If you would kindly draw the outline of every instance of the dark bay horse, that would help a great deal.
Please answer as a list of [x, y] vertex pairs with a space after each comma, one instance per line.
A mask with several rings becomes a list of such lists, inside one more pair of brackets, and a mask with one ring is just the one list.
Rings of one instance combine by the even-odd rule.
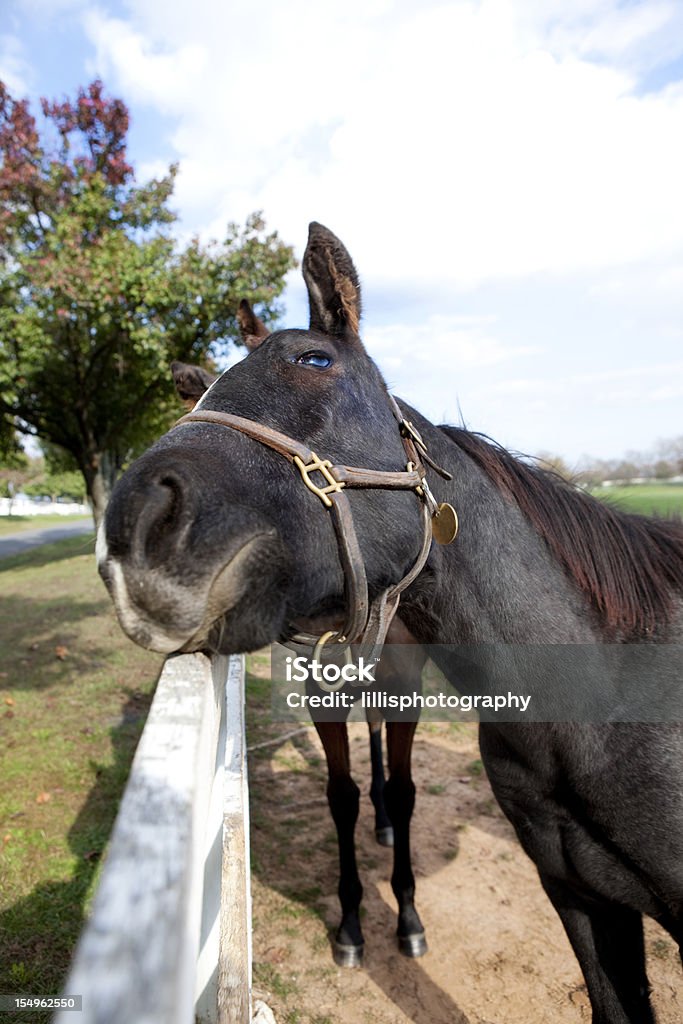
[[[137, 643], [162, 651], [198, 650], [247, 651], [339, 619], [347, 637], [376, 648], [398, 606], [399, 622], [431, 655], [456, 688], [482, 694], [498, 690], [508, 671], [527, 672], [530, 692], [538, 701], [557, 683], [595, 695], [600, 714], [543, 721], [486, 721], [479, 730], [482, 755], [497, 799], [536, 866], [582, 967], [597, 1024], [648, 1024], [653, 1021], [645, 969], [642, 914], [651, 915], [683, 945], [683, 725], [672, 717], [634, 715], [629, 702], [646, 697], [654, 707], [661, 691], [680, 693], [680, 646], [683, 635], [683, 528], [679, 522], [643, 518], [614, 511], [465, 430], [435, 427], [404, 404], [397, 406], [359, 339], [360, 287], [354, 266], [343, 244], [323, 226], [312, 224], [303, 265], [310, 303], [310, 328], [275, 332], [210, 387], [195, 410], [140, 458], [116, 485], [98, 541], [99, 564], [124, 629]], [[441, 516], [445, 502], [456, 506], [463, 526], [455, 544], [430, 547], [424, 514]], [[633, 650], [645, 656], [639, 687], [627, 678]], [[313, 467], [320, 483], [310, 492]]]
[[[411, 757], [416, 721], [390, 721], [386, 722], [389, 778], [385, 778], [382, 738], [383, 715], [369, 709], [366, 713], [369, 730], [371, 770], [370, 796], [375, 810], [375, 835], [379, 845], [394, 847], [394, 862], [391, 882], [399, 908], [397, 936], [399, 950], [408, 957], [419, 957], [427, 951], [424, 929], [415, 906], [415, 880], [412, 870], [410, 846], [410, 823], [414, 809], [415, 789], [411, 772]], [[332, 943], [334, 959], [341, 966], [352, 967], [361, 965], [364, 947], [360, 916], [363, 889], [357, 866], [355, 843], [355, 828], [359, 812], [360, 789], [352, 777], [349, 741], [346, 720], [326, 720], [312, 716], [325, 753], [328, 772], [327, 796], [331, 814], [337, 831], [340, 869], [338, 891], [343, 916]], [[386, 689], [395, 689], [407, 679], [418, 688], [425, 657], [400, 622], [396, 619], [389, 627], [385, 652], [376, 670], [377, 684]], [[193, 409], [218, 377], [201, 367], [175, 362], [171, 366], [177, 392], [189, 412]], [[244, 298], [236, 312], [241, 335], [248, 352], [253, 352], [271, 333]], [[390, 647], [392, 643], [410, 646], [408, 654], [397, 656]]]

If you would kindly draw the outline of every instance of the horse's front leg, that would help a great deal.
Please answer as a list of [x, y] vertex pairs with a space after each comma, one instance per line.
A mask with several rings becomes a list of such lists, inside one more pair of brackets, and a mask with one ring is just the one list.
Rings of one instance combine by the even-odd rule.
[[393, 827], [394, 835], [394, 866], [391, 880], [392, 888], [398, 903], [398, 924], [397, 933], [399, 949], [405, 956], [418, 957], [426, 953], [427, 947], [424, 930], [414, 904], [415, 894], [415, 881], [411, 866], [410, 845], [410, 824], [415, 802], [415, 787], [411, 774], [411, 757], [414, 734], [417, 726], [417, 722], [387, 722], [387, 740], [390, 777], [384, 788], [384, 802]]
[[565, 882], [549, 876], [540, 871], [541, 881], [561, 919], [584, 974], [593, 1012], [592, 1017], [593, 1024], [655, 1024], [655, 1018], [650, 1004], [648, 979], [646, 975], [642, 915], [636, 911], [624, 906], [590, 899]]
[[324, 748], [328, 769], [327, 797], [331, 813], [337, 830], [340, 874], [338, 891], [342, 913], [342, 920], [334, 938], [333, 949], [335, 962], [341, 966], [360, 966], [362, 959], [364, 941], [361, 929], [359, 912], [363, 891], [357, 869], [354, 834], [359, 808], [359, 789], [350, 774], [350, 759], [347, 727], [345, 722], [316, 721], [315, 726]]
[[[410, 843], [410, 825], [415, 803], [415, 786], [412, 779], [411, 768], [412, 748], [417, 722], [401, 722], [387, 720], [387, 738], [389, 779], [384, 788], [384, 803], [393, 827], [394, 839], [394, 864], [391, 882], [398, 904], [398, 942], [400, 951], [408, 956], [417, 957], [426, 953], [427, 946], [423, 927], [414, 905], [415, 882], [411, 864]], [[426, 660], [425, 653], [400, 619], [395, 618], [390, 627], [376, 677], [379, 688], [390, 694], [412, 690], [421, 692], [421, 676]]]
[[366, 712], [369, 730], [371, 765], [371, 785], [370, 794], [375, 812], [375, 837], [379, 844], [388, 847], [392, 847], [394, 842], [393, 829], [384, 802], [385, 777], [382, 750], [382, 725], [383, 719], [379, 713], [369, 708]]
[[[642, 917], [641, 912], [600, 895], [600, 888], [628, 893], [631, 882], [618, 863], [618, 852], [595, 826], [593, 833], [584, 823], [588, 813], [585, 808], [575, 817], [557, 799], [564, 790], [557, 782], [553, 747], [543, 748], [543, 737], [531, 727], [480, 724], [480, 748], [491, 786], [500, 806], [512, 824], [525, 851], [536, 865], [544, 888], [561, 919], [584, 976], [591, 1004], [593, 1024], [654, 1024], [646, 972]], [[572, 737], [578, 758], [582, 750], [576, 738]], [[568, 781], [559, 776], [560, 783]]]

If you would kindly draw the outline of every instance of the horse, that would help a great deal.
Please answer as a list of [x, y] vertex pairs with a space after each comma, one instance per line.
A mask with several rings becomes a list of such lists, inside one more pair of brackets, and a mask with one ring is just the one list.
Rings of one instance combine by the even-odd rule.
[[[411, 722], [391, 721], [386, 722], [389, 780], [385, 777], [382, 738], [382, 712], [367, 708], [366, 715], [368, 724], [371, 771], [370, 795], [375, 815], [375, 838], [379, 845], [393, 848], [394, 854], [391, 882], [398, 904], [397, 940], [399, 951], [409, 957], [421, 957], [427, 950], [425, 931], [415, 906], [415, 881], [411, 863], [410, 826], [415, 800], [415, 789], [411, 772], [412, 747], [417, 720]], [[332, 940], [333, 959], [341, 967], [358, 967], [362, 963], [364, 944], [360, 915], [363, 887], [358, 873], [355, 845], [355, 828], [359, 812], [360, 791], [351, 774], [350, 752], [346, 719], [325, 720], [314, 714], [312, 718], [325, 752], [328, 776], [327, 793], [328, 806], [337, 831], [339, 862], [338, 893], [343, 916]], [[376, 669], [377, 684], [384, 690], [396, 690], [408, 677], [418, 688], [425, 658], [415, 646], [409, 656], [397, 659], [388, 646]], [[205, 393], [217, 381], [217, 375], [201, 367], [175, 361], [170, 366], [176, 390], [187, 411], [192, 411]], [[237, 319], [242, 340], [248, 352], [253, 352], [271, 333], [246, 299], [242, 299], [237, 310]], [[397, 621], [389, 626], [386, 644], [410, 644], [412, 639]]]
[[[683, 724], [634, 715], [626, 705], [633, 694], [680, 693], [680, 646], [683, 635], [683, 526], [680, 521], [632, 516], [610, 507], [463, 428], [438, 427], [392, 395], [360, 340], [361, 292], [358, 274], [344, 244], [323, 225], [312, 223], [302, 265], [310, 306], [309, 328], [277, 330], [207, 389], [197, 406], [135, 462], [115, 486], [98, 539], [98, 564], [125, 632], [141, 645], [164, 652], [210, 649], [231, 652], [254, 650], [280, 639], [342, 645], [352, 641], [368, 652], [379, 650], [392, 619], [428, 652], [455, 689], [483, 695], [497, 691], [511, 669], [526, 678], [536, 700], [560, 677], [562, 695], [575, 684], [598, 701], [600, 718], [481, 720], [480, 749], [493, 790], [559, 915], [584, 974], [595, 1024], [651, 1024], [654, 1020], [644, 959], [643, 914], [656, 919], [683, 947]], [[642, 655], [647, 674], [621, 692], [633, 650]], [[455, 507], [463, 526], [452, 544], [431, 542], [451, 538]]]

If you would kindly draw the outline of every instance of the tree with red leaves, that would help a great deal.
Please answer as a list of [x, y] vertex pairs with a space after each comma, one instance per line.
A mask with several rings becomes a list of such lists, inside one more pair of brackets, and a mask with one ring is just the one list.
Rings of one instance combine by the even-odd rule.
[[283, 290], [285, 273], [294, 265], [292, 250], [273, 233], [267, 234], [260, 214], [250, 217], [243, 228], [230, 223], [224, 242], [202, 245], [197, 238], [180, 247], [169, 231], [175, 217], [169, 208], [176, 168], [162, 178], [138, 186], [125, 152], [130, 117], [123, 101], [106, 97], [101, 81], [95, 81], [72, 101], [42, 102], [43, 121], [40, 130], [26, 99], [15, 100], [0, 81], [0, 442], [9, 448], [17, 430], [39, 438], [53, 458], [55, 449], [63, 453], [62, 466], [81, 470], [97, 522], [101, 518], [111, 486], [123, 465], [168, 426], [178, 411], [168, 368], [170, 361], [212, 361], [240, 339], [235, 314], [241, 297], [259, 305], [261, 317], [269, 321], [279, 314], [276, 300]]

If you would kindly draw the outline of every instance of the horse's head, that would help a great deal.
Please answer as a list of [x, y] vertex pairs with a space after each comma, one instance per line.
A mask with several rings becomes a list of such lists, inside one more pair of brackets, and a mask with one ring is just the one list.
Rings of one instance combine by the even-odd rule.
[[[401, 580], [426, 548], [422, 501], [413, 493], [420, 484], [419, 474], [406, 468], [411, 455], [419, 465], [420, 456], [381, 377], [359, 340], [360, 290], [356, 271], [344, 246], [326, 228], [312, 224], [302, 267], [310, 301], [310, 328], [268, 333], [245, 303], [239, 312], [250, 355], [217, 378], [182, 365], [174, 367], [178, 391], [196, 408], [133, 464], [115, 487], [98, 540], [99, 569], [111, 593], [124, 631], [139, 644], [164, 652], [205, 648], [225, 651], [250, 650], [276, 639], [307, 620], [327, 615], [348, 623], [348, 602], [365, 601], [364, 610], [355, 611], [355, 627], [376, 598]], [[309, 461], [309, 449], [336, 468], [327, 480], [320, 471], [296, 468]], [[312, 493], [309, 483], [331, 491], [327, 495]], [[349, 471], [342, 491], [334, 479]], [[367, 578], [368, 598], [348, 591], [362, 590]], [[370, 472], [354, 477], [354, 466]]]

